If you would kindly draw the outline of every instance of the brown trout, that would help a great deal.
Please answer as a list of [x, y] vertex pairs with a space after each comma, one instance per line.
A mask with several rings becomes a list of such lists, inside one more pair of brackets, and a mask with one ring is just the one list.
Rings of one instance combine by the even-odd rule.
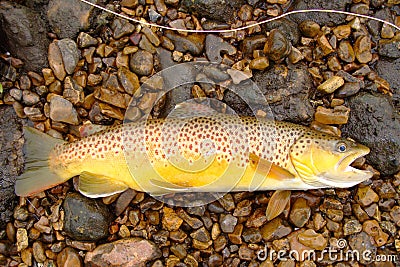
[[[25, 172], [17, 178], [15, 190], [17, 195], [28, 196], [60, 184], [75, 176], [80, 175], [78, 188], [81, 193], [89, 197], [105, 197], [130, 188], [154, 194], [164, 194], [178, 192], [219, 192], [265, 190], [303, 190], [330, 187], [350, 187], [368, 179], [372, 176], [371, 172], [356, 169], [350, 166], [353, 161], [369, 153], [369, 148], [352, 141], [312, 130], [307, 127], [285, 122], [279, 122], [251, 117], [237, 117], [230, 115], [217, 113], [197, 117], [187, 116], [126, 123], [86, 136], [79, 140], [69, 143], [49, 136], [35, 129], [28, 127], [24, 128], [26, 160]], [[285, 205], [290, 195], [281, 191], [277, 191], [277, 200], [287, 199], [279, 205]]]

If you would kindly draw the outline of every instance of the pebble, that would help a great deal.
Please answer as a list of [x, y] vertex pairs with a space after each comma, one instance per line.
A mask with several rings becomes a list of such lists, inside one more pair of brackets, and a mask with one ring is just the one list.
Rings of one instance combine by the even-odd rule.
[[372, 60], [371, 45], [371, 41], [369, 37], [367, 36], [361, 36], [357, 38], [354, 44], [354, 50], [355, 56], [360, 63], [367, 63], [371, 61]]
[[73, 248], [67, 247], [66, 246], [57, 256], [57, 266], [60, 267], [76, 266], [78, 267], [83, 266], [82, 260], [78, 253]]
[[251, 69], [261, 70], [261, 71], [265, 69], [269, 66], [269, 62], [267, 57], [259, 57], [252, 60], [251, 60], [249, 65]]
[[119, 92], [117, 91], [107, 89], [109, 88], [102, 87], [94, 92], [94, 97], [97, 99], [114, 106], [125, 109], [127, 108], [126, 97], [125, 99], [125, 94]]
[[261, 241], [262, 240], [262, 236], [260, 230], [256, 228], [246, 228], [243, 232], [242, 236], [244, 241], [247, 243], [257, 243]]
[[39, 108], [29, 107], [24, 107], [23, 111], [26, 116], [31, 120], [35, 122], [36, 121], [42, 121], [46, 120], [46, 117], [44, 116]]
[[50, 117], [53, 121], [62, 122], [69, 123], [67, 124], [77, 125], [79, 124], [79, 120], [77, 112], [73, 106], [72, 103], [60, 96], [56, 95], [51, 98], [50, 103]]
[[246, 227], [253, 228], [251, 227], [257, 228], [261, 227], [263, 225], [267, 222], [267, 218], [265, 214], [265, 209], [257, 208], [254, 213], [252, 213], [246, 222]]
[[196, 229], [197, 229], [203, 226], [203, 222], [199, 219], [198, 218], [189, 216], [183, 209], [179, 209], [177, 212], [178, 216], [184, 220], [191, 228]]
[[321, 35], [317, 37], [317, 42], [319, 46], [322, 50], [324, 56], [328, 55], [333, 52], [334, 52], [334, 50], [332, 46], [329, 42], [327, 38], [324, 34], [321, 34]]
[[153, 54], [156, 53], [156, 48], [149, 40], [146, 35], [142, 35], [141, 39], [139, 43], [139, 48], [143, 50], [147, 51]]
[[119, 39], [124, 36], [126, 36], [130, 34], [135, 30], [135, 26], [133, 24], [129, 23], [129, 21], [125, 19], [121, 19], [118, 18], [114, 19], [111, 25], [111, 29], [113, 30], [113, 35], [114, 39]]
[[223, 265], [223, 257], [219, 254], [214, 253], [214, 254], [211, 255], [208, 259], [208, 266], [213, 267], [218, 267]]
[[227, 53], [228, 55], [232, 55], [236, 54], [237, 51], [235, 47], [230, 44], [222, 39], [222, 38], [212, 34], [208, 34], [206, 37], [205, 41], [205, 45], [206, 55], [209, 60], [210, 61], [214, 63], [218, 63], [218, 64], [222, 62], [222, 59], [221, 54], [223, 53]]
[[19, 82], [20, 85], [20, 89], [23, 90], [29, 90], [31, 86], [32, 83], [31, 82], [30, 78], [26, 75], [21, 75]]
[[74, 79], [69, 76], [65, 78], [64, 82], [64, 86], [63, 97], [70, 102], [75, 105], [79, 105], [83, 103], [84, 101], [84, 95], [83, 88], [79, 85], [77, 83]]
[[251, 206], [252, 202], [251, 201], [246, 199], [238, 203], [233, 213], [233, 216], [239, 217], [244, 216], [249, 216], [252, 210]]
[[18, 228], [16, 233], [16, 237], [17, 251], [19, 252], [27, 248], [29, 244], [28, 241], [28, 237], [27, 230], [23, 228]]
[[400, 42], [400, 35], [396, 35], [394, 38], [386, 40], [383, 39], [379, 40], [378, 45], [378, 55], [386, 57], [396, 59], [396, 58], [400, 58], [400, 48], [399, 50]]
[[63, 208], [65, 213], [64, 224], [64, 230], [66, 234], [75, 240], [96, 241], [106, 237], [108, 234], [108, 226], [111, 219], [107, 206], [100, 201], [84, 197], [77, 193], [68, 193], [64, 201]]
[[242, 43], [241, 50], [244, 54], [244, 55], [248, 56], [253, 55], [253, 51], [263, 49], [264, 46], [267, 40], [268, 39], [264, 36], [266, 35], [254, 35], [256, 36], [251, 36], [244, 39]]
[[335, 91], [335, 96], [339, 98], [345, 98], [356, 94], [361, 90], [361, 86], [359, 82], [346, 82], [342, 87]]
[[32, 248], [33, 256], [37, 263], [43, 263], [46, 259], [45, 251], [42, 243], [37, 241], [33, 243]]
[[249, 261], [256, 258], [256, 256], [254, 252], [255, 251], [251, 249], [246, 245], [244, 244], [240, 246], [238, 253], [240, 259], [243, 260]]
[[304, 21], [300, 23], [299, 28], [301, 32], [305, 37], [312, 38], [316, 37], [320, 32], [320, 27], [318, 24], [313, 21], [309, 20], [304, 20]]
[[84, 261], [86, 266], [115, 266], [138, 267], [145, 267], [147, 262], [160, 258], [162, 254], [159, 248], [152, 242], [148, 240], [139, 238], [128, 238], [104, 244], [98, 246], [92, 251], [87, 252]]
[[206, 227], [202, 227], [200, 228], [194, 232], [191, 233], [190, 236], [195, 239], [202, 242], [207, 242], [211, 240], [211, 238], [210, 233], [204, 228]]
[[270, 32], [270, 33], [265, 44], [263, 51], [271, 60], [279, 62], [280, 61], [284, 58], [288, 56], [291, 50], [291, 46], [290, 42], [286, 37], [280, 30], [274, 29]]
[[232, 233], [238, 221], [238, 219], [230, 214], [221, 214], [220, 217], [219, 221], [222, 232], [227, 233]]
[[175, 49], [176, 50], [183, 53], [189, 52], [193, 55], [195, 56], [199, 55], [203, 52], [204, 46], [205, 35], [203, 34], [190, 34], [186, 36], [182, 36], [171, 31], [166, 31], [164, 35], [173, 42]]
[[80, 32], [77, 39], [77, 43], [79, 48], [87, 48], [91, 46], [95, 46], [98, 44], [98, 40], [90, 35], [84, 32]]
[[348, 25], [340, 25], [336, 27], [333, 30], [334, 35], [336, 36], [338, 40], [340, 40], [345, 39], [349, 37], [351, 33], [351, 27]]
[[323, 83], [318, 86], [317, 89], [322, 92], [329, 94], [334, 92], [339, 88], [344, 85], [344, 80], [342, 77], [338, 76], [332, 76], [332, 77], [328, 79]]
[[346, 220], [343, 226], [343, 233], [345, 236], [352, 235], [358, 233], [362, 231], [362, 226], [359, 221], [354, 219], [349, 219], [351, 220]]
[[321, 234], [317, 233], [313, 230], [312, 229], [308, 229], [303, 232], [299, 233], [298, 238], [299, 242], [303, 244], [304, 245], [317, 250], [322, 250], [327, 246], [328, 242], [328, 240]]
[[143, 27], [141, 31], [154, 46], [159, 46], [161, 42], [157, 35], [148, 27]]
[[33, 85], [36, 86], [40, 86], [44, 84], [44, 80], [42, 76], [35, 72], [31, 71], [29, 71], [28, 74], [29, 77], [32, 82]]
[[311, 210], [306, 200], [302, 198], [298, 198], [293, 205], [290, 212], [289, 218], [290, 220], [295, 226], [300, 228], [304, 226], [308, 221], [311, 215]]
[[382, 230], [379, 224], [376, 220], [368, 220], [363, 223], [363, 231], [367, 233], [369, 236], [373, 237], [377, 246], [380, 247], [384, 245], [388, 242], [389, 236], [389, 235]]
[[370, 186], [367, 186], [363, 187], [359, 187], [356, 194], [356, 199], [358, 203], [365, 207], [370, 205], [379, 201], [379, 197], [372, 188], [368, 187]]
[[278, 217], [267, 223], [261, 228], [261, 234], [264, 240], [268, 242], [274, 240], [279, 239], [286, 236], [292, 232], [292, 230], [290, 226], [286, 225], [285, 224], [282, 219]]
[[29, 215], [28, 210], [26, 208], [22, 207], [16, 207], [14, 210], [14, 211], [13, 215], [14, 219], [21, 221], [24, 221], [28, 219]]
[[129, 189], [127, 190], [126, 190], [122, 193], [119, 196], [116, 202], [114, 212], [116, 216], [119, 216], [128, 206], [136, 195], [137, 194], [135, 190]]
[[185, 246], [181, 244], [176, 244], [178, 245], [172, 245], [170, 248], [171, 252], [180, 259], [182, 260], [183, 259], [187, 256], [187, 252]]
[[[371, 259], [374, 259], [377, 252], [377, 248], [376, 247], [373, 243], [372, 239], [368, 234], [363, 231], [361, 232], [350, 236], [348, 240], [348, 243], [351, 249], [360, 253], [360, 255], [367, 255], [371, 257]], [[362, 264], [367, 264], [372, 262], [368, 259], [369, 258], [364, 257], [360, 257], [360, 261], [358, 261]]]
[[163, 208], [163, 213], [162, 222], [163, 228], [169, 231], [175, 231], [179, 229], [183, 222], [183, 219], [178, 216], [173, 209], [166, 207]]
[[66, 38], [60, 40], [56, 42], [56, 44], [59, 48], [62, 57], [62, 61], [64, 66], [64, 68], [67, 74], [73, 74], [74, 71], [78, 63], [80, 56], [80, 52], [76, 44], [73, 40]]
[[237, 224], [235, 227], [233, 232], [228, 234], [228, 237], [231, 242], [231, 243], [240, 245], [241, 243], [242, 245], [242, 241], [241, 237], [243, 229], [243, 224]]
[[322, 106], [318, 106], [315, 115], [315, 120], [323, 124], [346, 124], [348, 120], [350, 109], [344, 106], [337, 106], [332, 109], [323, 107]]
[[153, 70], [153, 56], [150, 52], [141, 50], [138, 51], [131, 56], [130, 62], [130, 66], [129, 64], [131, 71], [132, 71], [138, 75], [143, 76], [147, 76], [151, 74]]
[[63, 58], [59, 47], [56, 40], [49, 45], [48, 52], [48, 61], [51, 68], [54, 74], [58, 80], [63, 81], [66, 75], [66, 72], [64, 68]]

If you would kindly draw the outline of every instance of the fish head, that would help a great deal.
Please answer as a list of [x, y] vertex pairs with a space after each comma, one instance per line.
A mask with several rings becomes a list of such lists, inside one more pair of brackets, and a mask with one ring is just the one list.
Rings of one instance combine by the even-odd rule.
[[372, 173], [369, 171], [356, 169], [350, 165], [357, 159], [369, 153], [370, 149], [363, 145], [359, 144], [352, 140], [338, 137], [318, 132], [309, 132], [300, 137], [292, 146], [290, 150], [290, 157], [294, 168], [302, 180], [306, 183], [316, 188], [333, 187], [337, 187], [344, 188], [351, 187], [372, 177]]

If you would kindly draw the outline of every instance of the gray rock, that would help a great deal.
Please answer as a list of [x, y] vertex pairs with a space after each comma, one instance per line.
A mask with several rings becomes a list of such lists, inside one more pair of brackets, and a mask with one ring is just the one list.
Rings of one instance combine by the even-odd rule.
[[205, 35], [203, 34], [191, 34], [187, 36], [182, 36], [178, 34], [171, 31], [165, 31], [165, 36], [171, 40], [174, 44], [176, 50], [183, 53], [189, 52], [193, 54], [194, 55], [200, 55], [202, 52], [204, 48], [204, 43]]
[[400, 169], [400, 116], [392, 104], [390, 98], [384, 95], [378, 94], [362, 93], [349, 99], [348, 103], [348, 107], [350, 107], [351, 111], [348, 123], [342, 129], [343, 136], [349, 136], [359, 142], [369, 147], [372, 151], [366, 157], [369, 162], [384, 175], [391, 175], [397, 173]]
[[128, 35], [134, 31], [135, 30], [135, 26], [127, 21], [126, 19], [114, 19], [112, 23], [111, 27], [113, 31], [113, 36], [115, 39], [119, 39], [124, 36]]
[[396, 37], [389, 40], [380, 40], [378, 44], [378, 54], [381, 56], [391, 58], [397, 59], [395, 58], [400, 58], [400, 37]]
[[26, 7], [13, 3], [2, 1], [0, 4], [0, 29], [1, 27], [0, 35], [1, 39], [6, 41], [1, 44], [6, 47], [12, 55], [24, 61], [26, 70], [40, 71], [44, 67], [48, 66], [47, 59], [47, 48], [50, 42], [47, 37], [47, 32], [45, 22], [41, 19], [40, 14]]
[[72, 103], [60, 96], [55, 95], [51, 98], [50, 105], [50, 118], [55, 121], [69, 123], [67, 124], [77, 125], [79, 122], [78, 116], [77, 112], [73, 106]]
[[108, 236], [108, 227], [112, 217], [106, 205], [101, 202], [101, 200], [90, 199], [83, 196], [78, 193], [69, 193], [64, 200], [63, 207], [65, 212], [64, 229], [67, 235], [76, 240], [87, 241], [97, 241]]
[[350, 248], [354, 251], [358, 251], [360, 256], [361, 255], [366, 255], [372, 258], [370, 260], [365, 257], [360, 257], [360, 263], [364, 264], [368, 264], [373, 262], [377, 253], [377, 249], [374, 244], [372, 237], [371, 237], [364, 231], [357, 234], [350, 236], [349, 240], [349, 244]]
[[133, 54], [130, 59], [130, 69], [135, 73], [142, 76], [146, 76], [151, 74], [153, 69], [153, 56], [150, 52], [141, 50]]
[[[265, 107], [265, 103], [258, 102], [260, 98], [254, 89], [242, 90], [246, 95], [246, 99], [249, 99], [251, 105], [256, 104], [261, 109], [266, 110], [267, 114], [271, 110], [276, 120], [285, 121], [289, 121], [297, 123], [309, 121], [313, 118], [314, 110], [309, 102], [308, 97], [311, 88], [313, 87], [312, 80], [304, 65], [297, 64], [288, 69], [288, 73], [285, 77], [281, 74], [282, 70], [277, 66], [262, 72], [255, 72], [253, 76], [254, 80], [258, 87], [264, 95], [268, 103], [269, 107]], [[252, 115], [252, 113], [244, 102], [231, 91], [226, 91], [224, 98], [225, 102], [236, 111], [243, 115]], [[240, 84], [241, 88], [246, 85]]]
[[5, 229], [6, 223], [12, 220], [13, 210], [17, 202], [17, 201], [14, 191], [14, 185], [17, 174], [18, 175], [23, 171], [23, 159], [22, 144], [23, 144], [21, 120], [16, 115], [12, 107], [8, 106], [2, 106], [0, 109], [0, 163], [0, 230]]
[[393, 100], [396, 107], [400, 109], [400, 80], [398, 76], [399, 76], [400, 70], [400, 59], [393, 60], [381, 59], [377, 62], [376, 67], [376, 69], [379, 75], [383, 78], [388, 81], [390, 85], [393, 90]]
[[226, 53], [230, 55], [232, 55], [236, 53], [236, 48], [227, 42], [222, 39], [222, 38], [212, 34], [208, 34], [206, 37], [205, 45], [206, 55], [210, 62], [217, 63], [221, 63], [222, 59], [221, 55], [222, 53]]
[[181, 8], [185, 9], [191, 13], [198, 15], [200, 17], [205, 17], [209, 19], [226, 22], [233, 22], [234, 18], [235, 11], [238, 11], [241, 6], [245, 3], [245, 0], [228, 0], [230, 1], [224, 0], [182, 0], [181, 3]]
[[[345, 21], [346, 15], [339, 14], [333, 13], [328, 13], [315, 12], [311, 13], [307, 13], [297, 14], [291, 15], [291, 19], [298, 23], [305, 20], [311, 20], [317, 23], [321, 26], [327, 25], [331, 26], [346, 22]], [[328, 9], [335, 10], [346, 11], [346, 6], [353, 2], [349, 0], [325, 1], [315, 0], [296, 0], [292, 5], [291, 9], [294, 10], [322, 9]]]
[[233, 232], [238, 220], [238, 219], [230, 214], [222, 214], [219, 221], [222, 232], [227, 233], [231, 233]]
[[[59, 38], [68, 38], [75, 39], [77, 36], [80, 30], [87, 30], [89, 27], [91, 22], [95, 17], [95, 9], [91, 6], [78, 0], [50, 0], [48, 6], [47, 13], [47, 17], [51, 28], [53, 32], [57, 34]], [[89, 2], [95, 3], [99, 2], [96, 0], [92, 0]]]
[[80, 52], [78, 49], [77, 45], [73, 40], [66, 38], [61, 40], [60, 40], [56, 43], [58, 46], [60, 50], [62, 57], [65, 69], [68, 74], [72, 74], [73, 73], [78, 62], [80, 57]]

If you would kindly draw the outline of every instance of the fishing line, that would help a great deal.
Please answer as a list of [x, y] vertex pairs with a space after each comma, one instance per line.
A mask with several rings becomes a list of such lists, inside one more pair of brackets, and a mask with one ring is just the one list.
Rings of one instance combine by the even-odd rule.
[[152, 27], [156, 27], [161, 29], [192, 33], [225, 33], [234, 32], [247, 29], [283, 18], [293, 14], [307, 13], [314, 12], [327, 13], [342, 14], [347, 15], [374, 20], [388, 25], [400, 31], [400, 27], [392, 23], [385, 20], [373, 17], [367, 15], [359, 14], [351, 12], [335, 10], [323, 9], [296, 10], [287, 12], [280, 15], [276, 17], [271, 18], [252, 24], [233, 29], [217, 30], [201, 30], [181, 29], [160, 25], [139, 20], [116, 12], [108, 9], [97, 4], [92, 3], [87, 0], [79, 0], [82, 2], [104, 11], [125, 19], [147, 26]]

